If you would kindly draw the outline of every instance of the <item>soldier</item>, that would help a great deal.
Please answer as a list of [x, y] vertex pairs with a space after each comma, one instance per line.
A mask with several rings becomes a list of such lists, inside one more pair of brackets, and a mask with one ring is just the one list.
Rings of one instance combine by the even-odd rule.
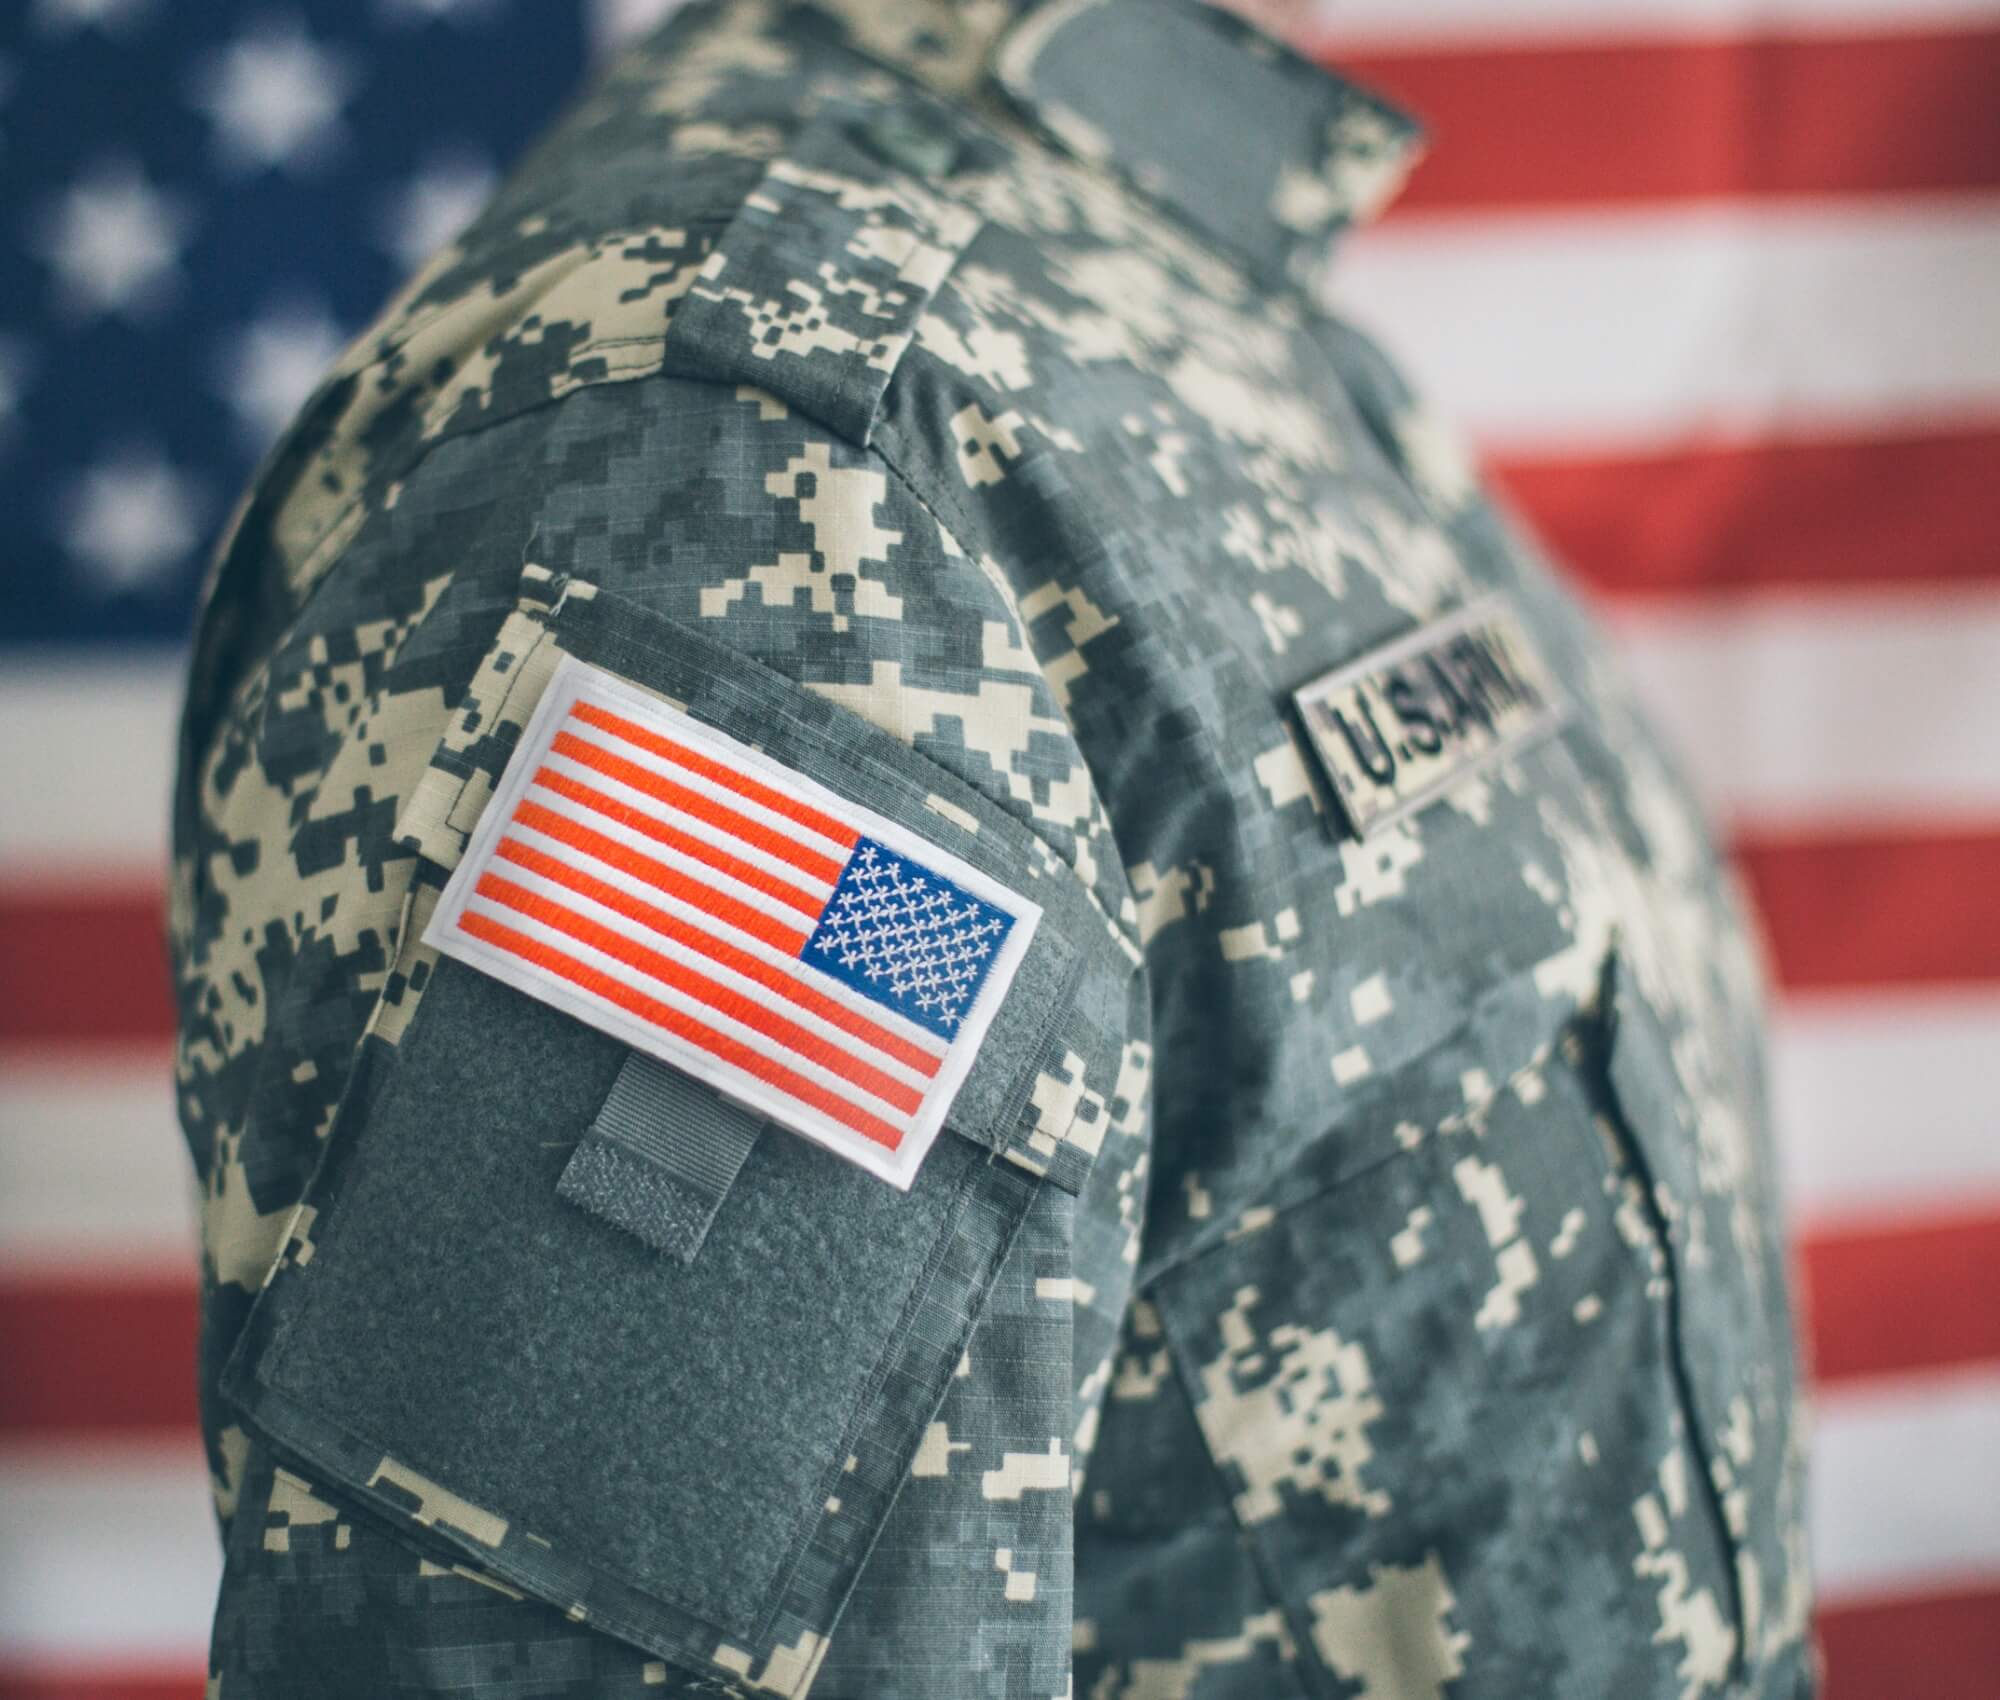
[[1326, 303], [1338, 238], [1391, 194], [1416, 146], [1411, 120], [1224, 14], [1166, 0], [738, 0], [688, 9], [628, 52], [340, 363], [267, 464], [217, 555], [192, 666], [176, 817], [181, 1114], [206, 1190], [202, 1395], [227, 1559], [212, 1647], [212, 1697], [785, 1695], [793, 1700], [1467, 1700], [1809, 1693], [1798, 1415], [1760, 1048], [1758, 963], [1725, 870], [1594, 633], [1377, 350]]

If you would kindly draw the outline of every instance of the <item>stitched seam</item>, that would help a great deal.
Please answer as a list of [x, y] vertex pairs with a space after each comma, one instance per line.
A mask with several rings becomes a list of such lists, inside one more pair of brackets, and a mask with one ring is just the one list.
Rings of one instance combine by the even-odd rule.
[[1051, 998], [1026, 1055], [1020, 1072], [1001, 1101], [1001, 1107], [994, 1119], [994, 1130], [999, 1140], [996, 1151], [1029, 1174], [1043, 1176], [1058, 1162], [1065, 1139], [1059, 1136], [1043, 1170], [1031, 1166], [1037, 1155], [1025, 1141], [1016, 1141], [1023, 1111], [1032, 1092], [1032, 1085], [1061, 1019], [1069, 1013], [1088, 965], [1084, 953], [1079, 950], [1063, 976], [1058, 993]]
[[[620, 381], [609, 376], [580, 379], [560, 394], [537, 397], [496, 418], [482, 418], [459, 429], [445, 428], [438, 436], [422, 440], [402, 459], [391, 463], [395, 471], [376, 467], [358, 490], [338, 507], [305, 547], [303, 562], [310, 564], [347, 518], [379, 486], [408, 478], [432, 450], [567, 398], [570, 394], [601, 382]], [[587, 355], [601, 349], [649, 345], [663, 349], [672, 329], [672, 315], [656, 335], [595, 338], [576, 346], [573, 355]], [[353, 380], [358, 388], [400, 359], [411, 336], [405, 335], [368, 363], [340, 376], [342, 381]], [[737, 208], [725, 214], [709, 214], [678, 221], [676, 227], [689, 231], [726, 231], [735, 220]], [[614, 229], [593, 234], [586, 239], [606, 247], [647, 233], [648, 227]], [[448, 317], [456, 303], [450, 303], [408, 329], [411, 335]], [[591, 255], [561, 275], [564, 282], [586, 268], [597, 256]], [[517, 318], [480, 342], [480, 350], [520, 322]], [[298, 612], [302, 614], [321, 582], [313, 579]]]
[[[892, 437], [901, 435], [891, 422], [879, 426], [868, 447], [916, 504], [927, 514], [939, 531], [956, 545], [965, 561], [976, 561], [976, 552], [967, 546], [961, 533], [969, 534], [971, 527], [965, 523], [964, 512], [949, 493], [940, 493], [935, 500], [920, 487], [897, 459], [893, 458], [880, 444], [885, 433]], [[1103, 920], [1109, 929], [1135, 951], [1143, 951], [1135, 926], [1128, 927], [1106, 910], [1092, 887], [1082, 879], [1073, 862], [1062, 856], [1058, 848], [1038, 829], [1031, 818], [1020, 823], [1072, 874], [1090, 905]], [[1116, 828], [1097, 793], [1095, 772], [1091, 773], [1091, 792], [1105, 818], [1106, 829], [1119, 852], [1121, 869], [1125, 865], [1122, 845], [1118, 845]], [[1064, 723], [1080, 758], [1089, 766], [1080, 742], [1075, 738], [1074, 729], [1065, 714]], [[938, 509], [949, 506], [960, 522], [955, 530]], [[1028, 642], [1024, 624], [1021, 633], [1024, 643]]]
[[[460, 442], [545, 409], [558, 407], [583, 391], [608, 383], [642, 382], [652, 378], [727, 394], [738, 387], [734, 382], [700, 377], [662, 374], [655, 368], [584, 380], [560, 394], [544, 395], [502, 417], [485, 420], [419, 445], [406, 460], [391, 463], [394, 473], [381, 468], [369, 478], [368, 490], [387, 483], [405, 483], [416, 474], [431, 452], [449, 443]], [[230, 706], [218, 716], [211, 734], [198, 755], [205, 759], [219, 741], [233, 732], [248, 731], [250, 714], [264, 709], [261, 694], [255, 703], [244, 699], [267, 684], [273, 662], [292, 641], [332, 573], [323, 570], [311, 583], [284, 628], [237, 685]], [[325, 775], [311, 787], [310, 796], [316, 798]], [[351, 508], [364, 499], [358, 494], [347, 507]], [[315, 551], [326, 542], [324, 536], [313, 547]], [[483, 640], [477, 647], [491, 647]]]
[[[1475, 1103], [1443, 1116], [1423, 1130], [1423, 1138], [1411, 1146], [1392, 1148], [1284, 1203], [1269, 1206], [1272, 1222], [1355, 1184], [1390, 1164], [1410, 1161], [1439, 1136], [1456, 1131], [1527, 1078], [1545, 1069], [1553, 1050], [1553, 1041], [1538, 1045], [1527, 1059]], [[1135, 1283], [1135, 1292], [1147, 1292], [1167, 1276], [1234, 1244], [1225, 1228], [1144, 1272]], [[1466, 1030], [1462, 1025], [1408, 1059], [1412, 1064], [1459, 1039]]]
[[1252, 1534], [1236, 1508], [1236, 1495], [1222, 1464], [1201, 1425], [1192, 1379], [1195, 1373], [1194, 1358], [1178, 1336], [1167, 1306], [1155, 1307], [1174, 1372], [1175, 1388], [1187, 1403], [1191, 1422], [1202, 1437], [1202, 1454], [1216, 1480], [1227, 1519], [1258, 1578], [1267, 1600], [1280, 1614], [1301, 1657], [1281, 1661], [1296, 1684], [1300, 1700], [1309, 1700], [1312, 1692], [1305, 1675], [1306, 1663], [1320, 1664], [1312, 1642], [1309, 1623], [1286, 1597], [1260, 1540]]
[[[954, 1194], [939, 1231], [927, 1251], [924, 1262], [872, 1368], [843, 1425], [840, 1445], [816, 1484], [815, 1495], [795, 1535], [789, 1558], [780, 1568], [770, 1603], [758, 1626], [760, 1641], [769, 1635], [797, 1573], [828, 1514], [826, 1503], [844, 1471], [845, 1460], [865, 1431], [862, 1425], [904, 1346], [949, 1251], [958, 1243], [965, 1211], [985, 1166], [977, 1160], [968, 1162], [964, 1178]], [[893, 1510], [893, 1499], [883, 1513], [883, 1525]], [[1000, 1264], [995, 1263], [993, 1280], [997, 1281]]]

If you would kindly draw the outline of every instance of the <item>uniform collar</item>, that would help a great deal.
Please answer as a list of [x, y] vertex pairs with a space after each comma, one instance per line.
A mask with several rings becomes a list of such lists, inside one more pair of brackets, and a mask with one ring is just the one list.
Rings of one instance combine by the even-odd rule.
[[1397, 191], [1421, 148], [1421, 127], [1378, 96], [1306, 59], [1237, 15], [1198, 0], [814, 0], [815, 9], [838, 16], [853, 45], [944, 93], [965, 95], [988, 82], [1062, 148], [1121, 174], [1148, 198], [1264, 276], [1309, 288], [1319, 279], [1342, 232], [1371, 218]]

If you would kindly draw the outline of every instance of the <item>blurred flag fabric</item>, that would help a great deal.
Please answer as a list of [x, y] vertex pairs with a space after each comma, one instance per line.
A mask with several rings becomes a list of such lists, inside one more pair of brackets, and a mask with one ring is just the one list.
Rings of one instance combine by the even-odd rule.
[[[1814, 1516], [1832, 1700], [1987, 1700], [2000, 1691], [2000, 635], [2000, 0], [1328, 0], [1262, 9], [1292, 35], [1425, 115], [1434, 146], [1389, 217], [1350, 245], [1345, 299], [1475, 436], [1512, 499], [1578, 571], [1731, 833], [1762, 904], [1780, 985], [1775, 1061], [1794, 1234], [1809, 1287], [1818, 1441]], [[263, 444], [400, 275], [465, 216], [576, 83], [590, 51], [661, 8], [656, 0], [386, 0], [172, 6], [165, 0], [15, 0], [0, 31], [0, 915], [0, 1700], [194, 1700], [218, 1565], [193, 1410], [193, 1212], [167, 1085], [170, 1016], [156, 920], [178, 661], [203, 550]]]

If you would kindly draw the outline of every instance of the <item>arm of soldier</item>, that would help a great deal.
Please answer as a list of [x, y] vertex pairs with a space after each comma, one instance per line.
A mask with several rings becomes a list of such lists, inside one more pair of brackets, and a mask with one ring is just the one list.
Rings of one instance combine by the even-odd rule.
[[[1046, 799], [1090, 785], [999, 574], [972, 559], [884, 465], [758, 391], [652, 378], [590, 389], [434, 449], [375, 506], [269, 669], [255, 753], [210, 785], [214, 831], [297, 837], [296, 810], [339, 822], [376, 914], [399, 914], [388, 972], [338, 952], [270, 1000], [257, 1093], [213, 1190], [238, 1201], [211, 1219], [246, 1287], [259, 1222], [275, 1272], [248, 1325], [226, 1279], [211, 1310], [220, 1452], [234, 1508], [213, 1655], [221, 1692], [500, 1692], [534, 1670], [545, 1693], [806, 1692], [825, 1667], [831, 1693], [879, 1661], [951, 1667], [998, 1631], [1060, 1688], [1068, 1594], [1016, 1584], [1067, 1570], [1071, 1461], [1094, 1337], [1071, 1313], [1078, 1210], [1113, 1223], [1143, 1145], [1143, 1034], [1130, 964]], [[558, 1161], [602, 1105], [604, 1037], [492, 987], [415, 936], [551, 670], [563, 654], [720, 721], [728, 737], [787, 751], [793, 771], [838, 792], [873, 763], [875, 803], [921, 840], [975, 857], [1035, 903], [1050, 953], [1023, 1057], [975, 1136], [943, 1138], [906, 1197], [768, 1125], [684, 1271], [555, 1196]], [[367, 652], [363, 709], [328, 746], [325, 700], [307, 688], [329, 649]], [[343, 1045], [358, 1059], [335, 1113], [304, 1085], [295, 1106], [274, 1086]], [[269, 771], [309, 725], [324, 753], [317, 776], [286, 794]], [[299, 861], [289, 889], [237, 890], [238, 906], [312, 913]], [[328, 1154], [314, 1178], [296, 1153], [319, 1123]], [[966, 1612], [930, 1610], [940, 1586], [972, 1599]], [[842, 1342], [857, 1362], [811, 1356], [814, 1337]], [[992, 1540], [969, 1553], [957, 1532], [974, 1515]]]

